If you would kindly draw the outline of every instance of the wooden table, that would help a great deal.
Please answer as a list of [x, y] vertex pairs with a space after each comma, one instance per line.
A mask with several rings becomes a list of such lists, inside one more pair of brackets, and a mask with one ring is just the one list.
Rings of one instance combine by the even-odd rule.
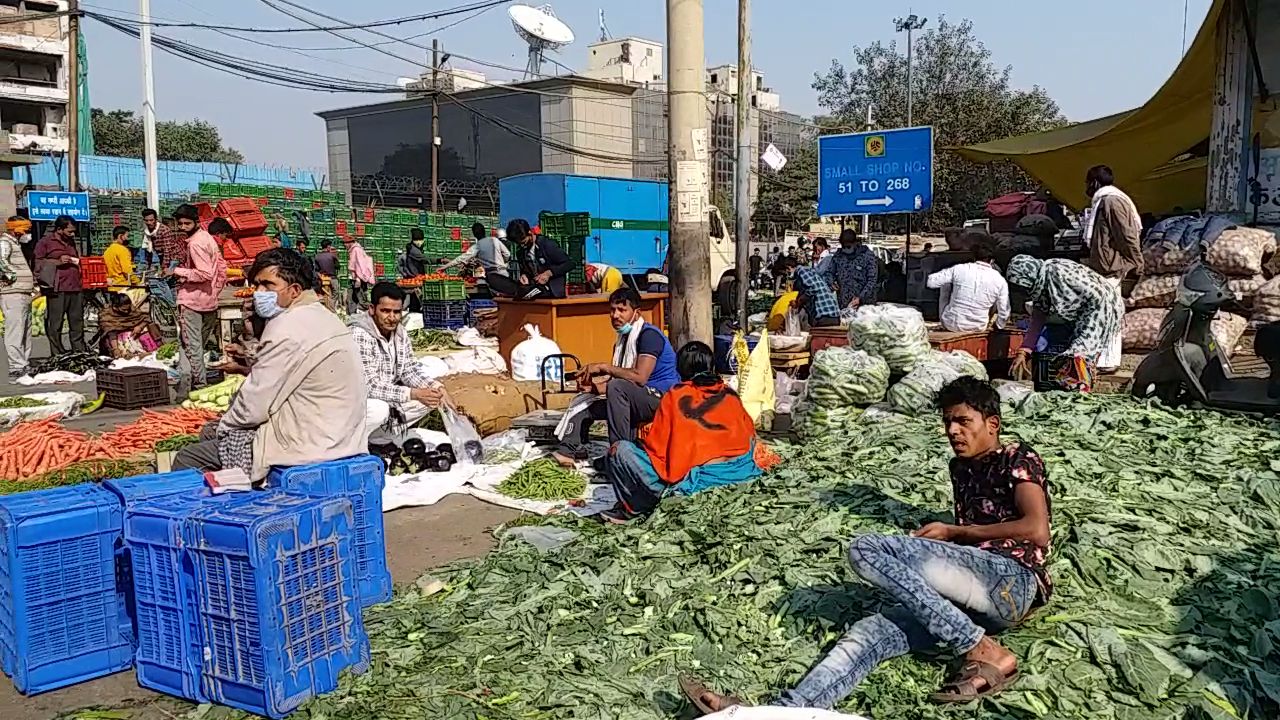
[[[497, 298], [498, 320], [497, 334], [500, 341], [500, 353], [509, 365], [513, 348], [528, 337], [522, 329], [525, 324], [537, 324], [543, 336], [555, 341], [563, 353], [576, 356], [582, 363], [611, 361], [617, 334], [610, 321], [610, 305], [608, 294], [586, 294], [560, 299], [548, 299], [529, 301], [519, 301], [507, 298]], [[664, 301], [669, 297], [666, 293], [642, 293], [640, 311], [645, 321], [665, 331]]]
[[958, 350], [966, 351], [980, 361], [1011, 360], [1022, 342], [1024, 333], [1020, 330], [1010, 329], [972, 332], [955, 332], [940, 330], [934, 330], [929, 333], [930, 344], [936, 349], [943, 352]]

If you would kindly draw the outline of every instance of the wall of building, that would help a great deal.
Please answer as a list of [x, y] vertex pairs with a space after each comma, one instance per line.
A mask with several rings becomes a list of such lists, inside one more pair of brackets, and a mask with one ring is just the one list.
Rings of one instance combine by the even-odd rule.
[[[440, 179], [479, 182], [543, 169], [541, 146], [538, 140], [520, 136], [487, 118], [495, 118], [537, 138], [541, 130], [540, 96], [526, 93], [506, 92], [482, 97], [464, 97], [463, 101], [476, 112], [447, 101], [440, 102]], [[351, 178], [380, 175], [415, 179], [429, 191], [431, 172], [431, 110], [429, 100], [356, 108], [345, 117], [348, 167]], [[339, 118], [328, 118], [329, 129], [336, 134], [330, 138], [330, 161], [338, 163], [335, 174], [341, 170], [342, 152], [332, 144], [342, 140], [341, 131], [333, 125]]]
[[590, 87], [574, 85], [555, 95], [545, 95], [541, 98], [542, 134], [544, 138], [566, 145], [580, 152], [573, 153], [548, 146], [542, 147], [542, 167], [544, 171], [615, 177], [633, 177], [632, 105], [629, 92], [610, 92]]
[[667, 159], [668, 143], [668, 107], [666, 91], [641, 88], [632, 97], [632, 155], [634, 159], [634, 178], [668, 180], [669, 164]]
[[[325, 173], [319, 170], [284, 167], [167, 161], [160, 161], [157, 167], [161, 194], [183, 195], [196, 193], [200, 182], [219, 182], [315, 189], [325, 188]], [[87, 189], [104, 191], [141, 192], [146, 188], [145, 166], [141, 158], [129, 158], [83, 155], [80, 162], [80, 181]], [[13, 169], [15, 182], [42, 188], [67, 189], [67, 167], [65, 156], [45, 156], [39, 164]]]
[[6, 150], [22, 151], [35, 150], [62, 152], [67, 148], [65, 114], [69, 94], [67, 21], [65, 17], [41, 18], [14, 22], [8, 18], [33, 13], [67, 9], [66, 0], [49, 0], [42, 2], [23, 0], [0, 0], [0, 133], [8, 133]]

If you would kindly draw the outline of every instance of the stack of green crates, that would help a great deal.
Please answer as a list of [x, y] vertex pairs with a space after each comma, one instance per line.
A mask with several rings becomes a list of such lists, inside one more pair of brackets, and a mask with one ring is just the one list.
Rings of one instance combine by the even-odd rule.
[[569, 285], [585, 285], [586, 241], [591, 234], [590, 213], [553, 213], [543, 211], [539, 216], [539, 224], [543, 235], [556, 243], [569, 257], [573, 266], [565, 278]]

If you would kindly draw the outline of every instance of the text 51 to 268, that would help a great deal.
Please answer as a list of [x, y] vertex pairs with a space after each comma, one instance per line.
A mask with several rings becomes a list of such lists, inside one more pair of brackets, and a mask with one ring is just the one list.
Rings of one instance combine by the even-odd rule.
[[[882, 191], [880, 180], [870, 179], [865, 180], [841, 182], [837, 184], [837, 193], [844, 194], [874, 192]], [[905, 191], [910, 190], [910, 178], [903, 177], [885, 179], [883, 191]]]

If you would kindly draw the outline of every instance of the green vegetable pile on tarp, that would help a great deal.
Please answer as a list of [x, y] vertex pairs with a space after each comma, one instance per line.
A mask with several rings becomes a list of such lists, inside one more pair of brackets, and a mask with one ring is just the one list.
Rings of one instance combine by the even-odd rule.
[[[294, 718], [689, 718], [675, 678], [688, 671], [755, 701], [767, 701], [799, 679], [851, 622], [877, 609], [882, 600], [848, 570], [845, 554], [851, 535], [872, 531], [896, 533], [948, 515], [952, 496], [944, 469], [950, 455], [936, 418], [927, 416], [880, 423], [854, 419], [839, 440], [781, 447], [786, 463], [757, 482], [666, 501], [652, 519], [623, 527], [573, 523], [579, 539], [545, 556], [513, 537], [480, 561], [437, 572], [449, 589], [427, 598], [413, 588], [365, 614], [373, 646], [373, 671], [345, 679], [339, 691], [309, 703]], [[1057, 594], [1020, 628], [1000, 637], [1021, 657], [1021, 678], [1013, 688], [975, 708], [938, 708], [926, 700], [942, 679], [943, 664], [902, 657], [879, 668], [843, 707], [882, 720], [948, 718], [1160, 720], [1280, 717], [1280, 436], [1277, 425], [1205, 412], [1173, 411], [1119, 397], [1077, 397], [1056, 394], [1043, 397], [1028, 414], [1007, 417], [1008, 436], [1020, 436], [1041, 451], [1051, 472], [1055, 551], [1050, 562]]]
[[926, 413], [933, 410], [938, 393], [948, 384], [964, 375], [986, 380], [988, 375], [982, 363], [965, 351], [957, 350], [948, 352], [934, 351], [917, 363], [914, 369], [890, 388], [887, 394], [888, 401], [895, 410], [906, 413]]

